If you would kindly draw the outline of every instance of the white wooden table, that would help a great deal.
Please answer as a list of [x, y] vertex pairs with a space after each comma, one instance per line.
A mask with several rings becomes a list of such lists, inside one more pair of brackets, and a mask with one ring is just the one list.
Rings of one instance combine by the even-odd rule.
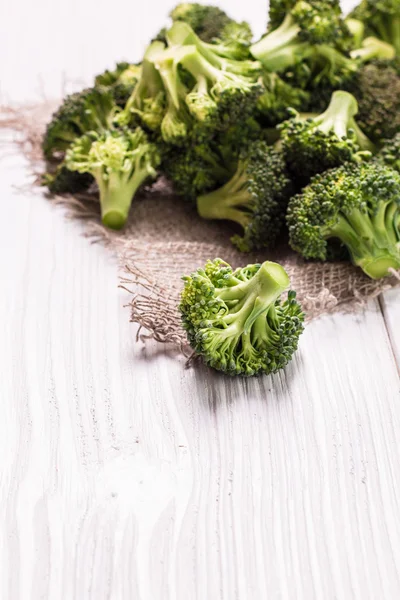
[[[116, 263], [108, 251], [82, 237], [83, 225], [65, 220], [61, 209], [54, 208], [38, 193], [16, 191], [12, 185], [26, 182], [27, 170], [23, 157], [7, 155], [0, 162], [0, 200], [2, 223], [0, 242], [0, 600], [193, 600], [314, 600], [390, 600], [400, 598], [400, 326], [400, 291], [393, 291], [370, 303], [363, 313], [322, 318], [307, 327], [299, 351], [289, 368], [274, 377], [254, 380], [228, 379], [203, 368], [184, 370], [184, 359], [167, 354], [161, 345], [135, 343], [135, 327], [129, 324], [125, 293], [117, 288]], [[49, 4], [44, 1], [8, 7], [8, 24], [0, 20], [1, 57], [7, 47], [9, 60], [1, 64], [2, 91], [15, 100], [32, 99], [40, 72], [46, 94], [57, 94], [62, 70], [85, 80], [117, 58], [138, 58], [144, 42], [162, 23], [171, 3], [149, 0], [138, 9], [124, 0], [115, 0], [112, 5], [92, 1]], [[254, 0], [244, 4], [224, 2], [234, 16], [249, 18], [261, 32], [266, 8]], [[126, 11], [119, 30], [112, 34], [106, 29], [114, 11]], [[24, 12], [23, 35], [16, 35]], [[52, 10], [50, 25], [42, 20]]]

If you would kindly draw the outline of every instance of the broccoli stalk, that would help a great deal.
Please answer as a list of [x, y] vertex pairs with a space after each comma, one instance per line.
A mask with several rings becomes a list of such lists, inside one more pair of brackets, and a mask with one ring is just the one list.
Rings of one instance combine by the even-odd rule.
[[162, 42], [156, 41], [150, 44], [144, 55], [140, 76], [138, 82], [135, 87], [125, 106], [124, 110], [118, 114], [116, 120], [118, 124], [123, 126], [131, 124], [132, 120], [136, 114], [140, 119], [144, 126], [153, 131], [159, 128], [164, 117], [165, 103], [165, 92], [160, 75], [154, 64], [154, 59], [165, 50], [165, 46]]
[[329, 106], [322, 114], [304, 119], [295, 114], [293, 118], [283, 123], [279, 127], [282, 133], [281, 144], [288, 165], [289, 171], [297, 177], [300, 184], [308, 183], [310, 177], [327, 169], [337, 167], [348, 161], [360, 161], [370, 157], [375, 148], [359, 127], [354, 118], [358, 110], [357, 102], [353, 96], [347, 92], [337, 91], [332, 96]]
[[212, 367], [232, 375], [241, 375], [250, 376], [262, 373], [268, 374], [273, 373], [286, 366], [297, 348], [299, 336], [303, 330], [304, 315], [295, 299], [295, 292], [290, 292], [287, 300], [281, 305], [280, 297], [290, 284], [289, 277], [281, 265], [267, 261], [261, 265], [252, 265], [234, 270], [220, 259], [207, 262], [204, 269], [199, 269], [189, 277], [182, 277], [185, 283], [179, 307], [190, 344], [199, 355]]
[[350, 43], [351, 35], [342, 18], [340, 11], [332, 10], [332, 2], [323, 0], [299, 0], [298, 2], [280, 3], [283, 20], [280, 25], [271, 31], [258, 42], [249, 47], [251, 54], [257, 59], [269, 70], [275, 72], [281, 72], [294, 65], [312, 56], [317, 51], [319, 45], [331, 46], [335, 49], [341, 49]]
[[396, 52], [393, 46], [374, 37], [367, 37], [362, 43], [361, 47], [350, 52], [351, 57], [362, 62], [368, 62], [374, 60], [390, 60], [394, 59]]
[[357, 48], [361, 46], [365, 36], [365, 26], [363, 22], [357, 19], [352, 18], [348, 18], [344, 21], [351, 34], [353, 42], [353, 47]]
[[371, 163], [358, 165], [348, 164], [337, 169], [316, 176], [300, 195], [293, 197], [289, 203], [287, 220], [289, 228], [291, 246], [305, 257], [326, 260], [328, 246], [326, 241], [334, 237], [347, 247], [353, 263], [361, 268], [370, 278], [377, 279], [387, 276], [391, 269], [400, 269], [400, 175], [387, 166]]
[[263, 142], [255, 142], [249, 150], [242, 153], [235, 173], [231, 179], [219, 189], [198, 197], [197, 202], [198, 213], [202, 218], [230, 220], [238, 224], [243, 230], [242, 236], [237, 235], [232, 238], [232, 242], [242, 251], [248, 251], [274, 245], [283, 223], [288, 199], [292, 190], [291, 183], [286, 173], [285, 165], [282, 156]]
[[134, 131], [109, 131], [99, 135], [93, 132], [81, 137], [68, 149], [65, 162], [68, 169], [82, 173], [89, 173], [94, 177], [99, 188], [102, 219], [104, 225], [113, 229], [120, 229], [126, 222], [133, 197], [141, 185], [148, 179], [156, 176], [156, 168], [159, 162], [158, 153], [155, 147], [149, 143], [146, 134], [139, 128]]
[[395, 47], [396, 54], [400, 54], [400, 3], [396, 0], [362, 0], [359, 5], [355, 8], [350, 17], [355, 18], [363, 22], [366, 28], [367, 35], [373, 35], [388, 43]]

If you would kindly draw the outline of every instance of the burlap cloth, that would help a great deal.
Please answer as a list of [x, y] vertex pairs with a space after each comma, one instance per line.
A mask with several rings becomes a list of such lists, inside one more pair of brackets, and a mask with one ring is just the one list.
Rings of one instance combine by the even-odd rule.
[[[190, 273], [210, 258], [220, 257], [235, 267], [268, 259], [277, 260], [285, 266], [291, 279], [291, 287], [297, 291], [298, 297], [309, 319], [338, 310], [354, 310], [368, 299], [400, 283], [399, 273], [380, 281], [372, 281], [358, 269], [347, 263], [307, 263], [284, 245], [272, 252], [261, 252], [257, 254], [241, 254], [228, 241], [233, 232], [228, 225], [201, 220], [194, 209], [186, 204], [182, 199], [174, 197], [172, 187], [161, 178], [150, 190], [146, 190], [134, 200], [129, 221], [125, 229], [120, 232], [113, 232], [103, 227], [99, 219], [98, 201], [95, 195], [56, 197], [48, 198], [69, 208], [68, 215], [86, 220], [86, 234], [96, 240], [102, 240], [118, 257], [121, 284], [130, 294], [131, 321], [139, 324], [143, 339], [148, 335], [160, 342], [171, 343], [185, 350], [186, 340], [177, 308], [181, 286], [181, 275]], [[48, 103], [18, 109], [0, 106], [0, 125], [16, 131], [16, 141], [30, 162], [33, 172], [37, 175], [43, 171], [40, 145], [43, 129], [56, 105]]]

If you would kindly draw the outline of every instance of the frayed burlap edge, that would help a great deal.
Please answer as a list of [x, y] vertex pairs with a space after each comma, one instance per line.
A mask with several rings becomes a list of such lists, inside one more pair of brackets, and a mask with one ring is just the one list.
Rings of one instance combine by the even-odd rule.
[[[47, 196], [53, 203], [67, 207], [67, 217], [85, 219], [85, 235], [96, 241], [101, 241], [117, 255], [120, 269], [120, 286], [130, 294], [130, 308], [131, 322], [139, 324], [138, 337], [144, 341], [150, 337], [159, 342], [178, 346], [187, 356], [187, 343], [177, 309], [181, 284], [180, 276], [204, 264], [205, 260], [218, 256], [236, 266], [267, 259], [278, 260], [286, 267], [308, 320], [340, 310], [348, 312], [362, 309], [368, 300], [395, 286], [400, 284], [400, 274], [393, 271], [392, 276], [380, 281], [369, 280], [361, 271], [346, 263], [307, 263], [284, 246], [273, 253], [243, 255], [236, 251], [229, 242], [231, 232], [228, 227], [203, 221], [181, 200], [175, 198], [169, 184], [161, 179], [151, 190], [147, 190], [135, 201], [127, 227], [121, 233], [108, 230], [100, 223], [96, 192], [73, 196]], [[28, 161], [36, 184], [40, 183], [40, 176], [44, 169], [41, 148], [42, 130], [56, 104], [46, 102], [20, 107], [0, 106], [0, 128], [14, 130], [13, 143], [17, 145]]]

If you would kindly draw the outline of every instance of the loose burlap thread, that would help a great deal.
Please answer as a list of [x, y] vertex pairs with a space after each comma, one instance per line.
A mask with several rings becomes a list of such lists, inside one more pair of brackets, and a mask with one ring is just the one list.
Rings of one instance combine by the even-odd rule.
[[[72, 196], [51, 197], [52, 202], [69, 207], [68, 216], [85, 219], [86, 235], [102, 242], [118, 256], [121, 286], [129, 292], [131, 321], [138, 324], [142, 339], [151, 337], [160, 342], [172, 344], [184, 349], [187, 343], [177, 308], [182, 283], [181, 275], [190, 273], [210, 259], [220, 257], [235, 267], [265, 260], [278, 260], [287, 270], [291, 280], [291, 287], [295, 289], [308, 319], [339, 310], [354, 310], [367, 300], [400, 283], [400, 277], [398, 273], [379, 281], [373, 281], [349, 263], [339, 262], [322, 263], [305, 261], [284, 245], [272, 252], [265, 251], [254, 254], [244, 254], [237, 251], [229, 241], [233, 231], [228, 224], [204, 221], [198, 217], [195, 210], [175, 195], [169, 183], [161, 178], [149, 189], [144, 190], [133, 202], [130, 218], [123, 231], [115, 232], [107, 229], [100, 223], [97, 193]], [[29, 162], [38, 184], [43, 167], [41, 141], [45, 125], [56, 105], [46, 102], [41, 104], [19, 108], [0, 106], [0, 126], [17, 131], [15, 138]]]

